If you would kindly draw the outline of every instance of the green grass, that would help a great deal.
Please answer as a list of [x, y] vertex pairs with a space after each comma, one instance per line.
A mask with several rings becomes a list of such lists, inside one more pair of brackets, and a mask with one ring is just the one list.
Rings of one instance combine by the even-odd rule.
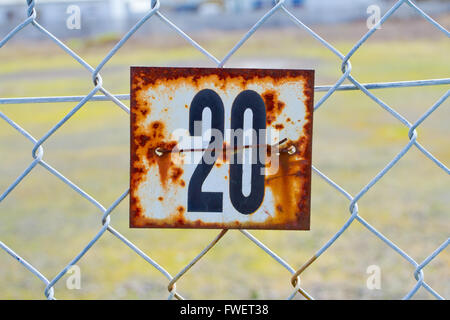
[[[0, 204], [0, 239], [30, 262], [49, 278], [53, 278], [101, 229], [101, 212], [69, 187], [39, 166]], [[361, 92], [337, 92], [314, 115], [313, 159], [315, 166], [354, 196], [408, 143], [408, 129]], [[449, 180], [447, 175], [414, 147], [397, 165], [358, 202], [360, 215], [420, 263], [448, 237]], [[44, 160], [107, 207], [128, 187], [129, 118], [127, 114], [110, 102], [87, 103], [73, 118], [44, 143]], [[303, 274], [302, 286], [316, 298], [400, 298], [414, 286], [414, 268], [361, 225], [355, 221], [338, 241]], [[176, 284], [179, 292], [188, 298], [286, 298], [291, 293], [290, 274], [238, 231], [229, 231], [225, 237]], [[78, 264], [82, 273], [82, 290], [68, 290], [65, 285], [67, 274], [56, 286], [56, 297], [81, 299], [100, 298], [164, 298], [167, 294], [167, 279], [112, 235], [107, 232]], [[52, 44], [45, 44], [35, 53], [29, 48], [12, 44], [0, 50], [0, 97], [72, 95], [85, 95], [93, 88], [90, 75]], [[353, 74], [360, 82], [393, 81], [448, 77], [450, 46], [447, 39], [411, 39], [400, 42], [369, 42], [352, 58]], [[251, 232], [294, 267], [299, 268], [349, 219], [348, 200], [318, 176], [312, 175], [312, 230], [307, 232], [257, 231]], [[230, 68], [247, 60], [270, 67], [315, 68], [317, 85], [333, 84], [341, 75], [339, 59], [311, 39], [300, 39], [291, 33], [279, 38], [276, 32], [266, 32], [251, 39], [230, 61]], [[218, 234], [219, 230], [136, 230], [128, 228], [128, 198], [111, 214], [112, 225], [174, 276]], [[164, 47], [135, 42], [124, 47], [102, 70], [105, 88], [114, 93], [127, 93], [129, 89], [129, 65], [194, 65], [211, 66], [210, 62], [194, 49], [182, 43]], [[2, 105], [0, 110], [39, 139], [44, 134], [74, 107], [75, 103]], [[0, 120], [0, 193], [30, 164], [32, 144]], [[412, 122], [428, 109], [450, 86], [378, 90], [373, 92]], [[0, 298], [43, 298], [44, 285], [4, 252], [0, 252]], [[448, 100], [418, 128], [419, 141], [448, 166], [450, 162], [450, 152], [448, 146], [450, 110]], [[449, 298], [450, 289], [448, 285], [450, 256], [447, 251], [442, 253], [425, 269], [426, 282], [443, 295]], [[94, 65], [98, 64], [113, 45], [107, 40], [87, 46], [74, 42], [81, 56]], [[221, 58], [236, 41], [239, 35], [230, 33], [201, 43]], [[382, 271], [382, 290], [372, 292], [366, 288], [366, 267], [378, 264]], [[354, 42], [338, 40], [336, 47], [349, 49]], [[422, 288], [415, 297], [430, 298]], [[316, 93], [315, 101], [319, 100], [323, 93]]]

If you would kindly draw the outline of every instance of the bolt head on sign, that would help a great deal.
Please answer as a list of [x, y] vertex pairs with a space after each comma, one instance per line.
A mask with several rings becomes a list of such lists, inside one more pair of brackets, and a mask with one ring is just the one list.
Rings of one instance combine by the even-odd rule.
[[235, 69], [199, 68], [131, 67], [131, 115], [130, 226], [138, 228], [176, 228], [275, 229], [310, 230], [310, 199], [314, 70]]

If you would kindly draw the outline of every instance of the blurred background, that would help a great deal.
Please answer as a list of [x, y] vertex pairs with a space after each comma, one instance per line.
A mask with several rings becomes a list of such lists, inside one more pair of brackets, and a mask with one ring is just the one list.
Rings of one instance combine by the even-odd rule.
[[[50, 279], [60, 272], [87, 244], [101, 228], [101, 212], [69, 187], [38, 165], [0, 205], [0, 240], [13, 249]], [[409, 141], [407, 128], [360, 91], [341, 91], [333, 94], [314, 115], [313, 164], [351, 194], [356, 195]], [[417, 261], [421, 262], [448, 237], [450, 200], [448, 175], [414, 147], [358, 203], [360, 215]], [[89, 102], [44, 143], [44, 160], [108, 208], [127, 189], [129, 181], [129, 115], [111, 102]], [[302, 287], [317, 299], [395, 299], [403, 297], [415, 284], [414, 267], [356, 221], [335, 243], [302, 274]], [[449, 39], [405, 4], [351, 58], [353, 76], [362, 83], [449, 78]], [[291, 293], [290, 274], [238, 231], [232, 230], [177, 283], [177, 289], [187, 299], [282, 299]], [[27, 26], [0, 50], [0, 98], [87, 95], [93, 88], [91, 74], [33, 27]], [[92, 0], [64, 1], [36, 0], [37, 21], [65, 43], [92, 66], [96, 67], [119, 40], [149, 9], [149, 1], [129, 0]], [[82, 277], [81, 290], [69, 290], [65, 284], [68, 274], [55, 286], [56, 297], [62, 299], [142, 299], [167, 298], [167, 279], [111, 234], [106, 232], [79, 262]], [[278, 11], [234, 54], [224, 67], [304, 68], [316, 70], [316, 85], [332, 85], [340, 78], [341, 61], [306, 31], [295, 26], [285, 13]], [[218, 59], [222, 59], [259, 18], [272, 7], [273, 2], [261, 0], [185, 1], [161, 0], [161, 12]], [[103, 87], [115, 94], [129, 94], [129, 65], [156, 66], [195, 66], [214, 67], [213, 63], [156, 17], [151, 17], [102, 69]], [[296, 269], [304, 264], [349, 218], [349, 201], [313, 173], [312, 190], [311, 231], [252, 231], [254, 235]], [[367, 31], [368, 7], [375, 4], [383, 15], [395, 2], [378, 0], [287, 0], [286, 5], [297, 17], [345, 55]], [[112, 225], [174, 276], [218, 234], [219, 230], [186, 230], [128, 229], [128, 197], [111, 215]], [[75, 106], [74, 103], [0, 104], [0, 111], [39, 139]], [[0, 195], [31, 162], [32, 144], [5, 122], [0, 119]], [[449, 85], [412, 88], [380, 89], [372, 92], [413, 123], [449, 89]], [[0, 251], [0, 299], [43, 299], [44, 284], [5, 252]], [[450, 164], [450, 102], [446, 101], [418, 129], [418, 141], [446, 165]], [[447, 249], [424, 269], [426, 282], [443, 296], [450, 297], [450, 255]], [[0, 0], [0, 39], [27, 17], [25, 0]], [[415, 2], [448, 30], [450, 26], [450, 2], [429, 0]], [[381, 290], [369, 290], [366, 285], [369, 265], [378, 265], [381, 271]], [[69, 28], [68, 19], [72, 17], [71, 5], [79, 6], [80, 28]], [[433, 297], [422, 288], [414, 297], [425, 299]], [[324, 92], [316, 92], [315, 102], [323, 96]]]

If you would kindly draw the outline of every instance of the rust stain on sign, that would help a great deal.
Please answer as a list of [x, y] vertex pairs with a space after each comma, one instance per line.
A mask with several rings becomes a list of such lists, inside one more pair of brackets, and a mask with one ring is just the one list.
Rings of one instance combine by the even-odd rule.
[[[310, 230], [310, 200], [314, 71], [303, 70], [236, 69], [131, 67], [131, 78], [130, 226], [141, 228], [149, 227], [172, 228], [229, 228]], [[255, 92], [262, 102], [265, 113], [265, 144], [256, 144], [252, 137], [249, 145], [232, 145], [226, 133], [233, 121], [231, 111], [233, 104], [242, 92]], [[222, 104], [223, 140], [219, 147], [211, 148], [209, 139], [205, 145], [195, 146], [194, 140], [202, 137], [194, 137], [190, 131], [193, 100], [200, 91], [208, 91], [209, 96], [205, 101], [216, 95]], [[230, 170], [235, 153], [249, 152], [261, 149], [269, 161], [263, 165], [263, 180], [253, 180], [252, 165], [242, 165], [243, 177], [237, 191], [235, 181], [230, 180]], [[214, 162], [211, 168], [202, 167], [203, 176], [199, 186], [193, 177], [207, 150], [213, 150]], [[246, 211], [236, 202], [231, 201], [232, 194], [240, 194], [241, 202], [256, 201], [255, 207]], [[211, 127], [217, 110], [208, 105], [210, 116], [201, 113], [200, 118]], [[252, 108], [250, 124], [254, 125], [257, 110]], [[245, 179], [250, 190], [245, 191]], [[260, 183], [264, 187], [258, 188], [255, 183]], [[261, 195], [252, 198], [253, 193]], [[187, 190], [196, 188], [194, 193]]]

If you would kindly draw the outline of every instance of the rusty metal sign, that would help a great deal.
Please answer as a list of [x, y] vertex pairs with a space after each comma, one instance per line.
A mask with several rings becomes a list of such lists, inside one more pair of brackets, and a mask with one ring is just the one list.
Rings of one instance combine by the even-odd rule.
[[225, 228], [310, 230], [310, 197], [314, 70], [302, 70], [187, 68], [131, 67], [130, 227], [142, 228]]

